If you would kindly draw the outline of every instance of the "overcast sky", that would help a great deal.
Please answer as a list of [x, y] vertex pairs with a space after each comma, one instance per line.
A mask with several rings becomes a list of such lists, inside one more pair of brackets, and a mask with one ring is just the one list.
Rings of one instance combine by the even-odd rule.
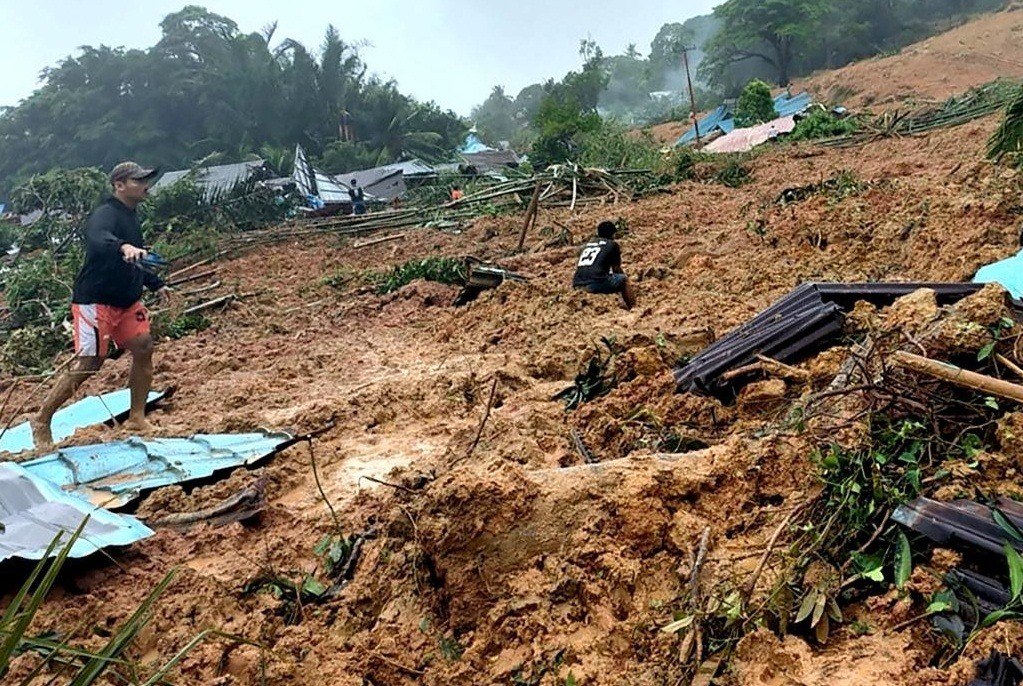
[[[467, 116], [472, 106], [484, 100], [494, 85], [503, 85], [512, 97], [524, 86], [552, 77], [559, 78], [567, 71], [579, 67], [578, 40], [592, 36], [608, 55], [620, 52], [633, 42], [644, 55], [661, 25], [709, 12], [720, 0], [590, 0], [381, 0], [363, 3], [319, 0], [293, 0], [272, 3], [255, 0], [210, 0], [196, 3], [236, 21], [243, 32], [256, 31], [275, 20], [279, 22], [275, 40], [294, 38], [310, 48], [318, 48], [327, 24], [333, 23], [347, 42], [366, 41], [361, 52], [371, 71], [396, 79], [402, 91]], [[77, 51], [78, 46], [102, 44], [132, 48], [148, 48], [160, 38], [158, 23], [167, 14], [181, 9], [188, 1], [150, 0], [129, 3], [124, 0], [0, 0], [0, 66], [0, 105], [14, 105], [37, 88], [40, 70]]]

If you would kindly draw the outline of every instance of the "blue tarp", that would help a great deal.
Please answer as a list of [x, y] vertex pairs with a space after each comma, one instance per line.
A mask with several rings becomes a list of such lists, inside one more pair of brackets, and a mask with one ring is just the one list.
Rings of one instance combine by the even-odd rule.
[[152, 535], [153, 531], [133, 517], [119, 515], [93, 505], [74, 494], [65, 492], [56, 485], [30, 473], [17, 463], [0, 463], [0, 561], [13, 557], [37, 560], [43, 556], [49, 544], [61, 530], [67, 533], [63, 540], [67, 540], [88, 515], [88, 521], [80, 537], [70, 551], [71, 557], [82, 557], [95, 552], [102, 547], [127, 545]]
[[493, 151], [494, 148], [487, 146], [474, 131], [470, 131], [467, 135], [463, 144], [458, 151], [461, 154], [474, 154], [484, 152]]
[[[734, 113], [730, 105], [722, 105], [698, 121], [699, 132], [701, 137], [709, 135], [718, 129], [726, 134], [731, 133], [735, 128]], [[812, 103], [812, 96], [806, 91], [791, 97], [785, 91], [774, 98], [774, 105], [779, 117], [796, 115], [805, 111]], [[681, 136], [675, 146], [693, 143], [696, 139], [696, 128], [694, 127]]]
[[[106, 422], [113, 418], [119, 420], [126, 416], [130, 408], [130, 390], [125, 389], [96, 396], [89, 396], [55, 413], [51, 425], [54, 440], [58, 442], [70, 437], [77, 429]], [[34, 449], [34, 444], [29, 423], [25, 422], [9, 429], [0, 438], [0, 452], [20, 453]], [[154, 403], [165, 396], [164, 392], [151, 391], [146, 404]]]
[[253, 463], [290, 445], [294, 440], [290, 434], [261, 432], [245, 434], [196, 435], [190, 438], [131, 439], [103, 444], [67, 447], [52, 454], [21, 464], [29, 473], [67, 490], [73, 490], [95, 504], [110, 507], [123, 506], [144, 491], [159, 487], [207, 477], [218, 471]]
[[974, 283], [998, 283], [1008, 290], [1012, 298], [1023, 299], [1023, 249], [1014, 256], [983, 267], [978, 271], [973, 279]]

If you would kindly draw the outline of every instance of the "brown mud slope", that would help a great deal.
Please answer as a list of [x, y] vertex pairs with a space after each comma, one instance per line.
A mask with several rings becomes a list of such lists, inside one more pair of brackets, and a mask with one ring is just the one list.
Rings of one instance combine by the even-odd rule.
[[795, 89], [807, 89], [820, 99], [854, 109], [870, 108], [878, 110], [940, 102], [998, 78], [1023, 79], [1023, 7], [1014, 2], [1009, 9], [982, 17], [949, 31], [904, 48], [898, 54], [888, 57], [864, 60], [839, 69], [820, 73], [797, 81]]
[[[843, 105], [851, 109], [880, 111], [938, 103], [999, 78], [1023, 79], [1023, 4], [1017, 2], [1000, 12], [982, 16], [959, 27], [904, 48], [895, 55], [856, 62], [840, 69], [824, 71], [797, 79], [792, 86], [793, 92], [808, 90], [823, 102]], [[687, 122], [673, 121], [652, 126], [649, 130], [654, 140], [660, 143], [673, 144], [690, 126]]]
[[[358, 250], [334, 237], [261, 249], [223, 264], [221, 278], [260, 295], [216, 316], [211, 329], [159, 346], [157, 384], [177, 384], [179, 392], [152, 419], [166, 436], [264, 427], [311, 431], [335, 422], [313, 445], [321, 481], [345, 534], [370, 531], [349, 583], [329, 603], [296, 602], [245, 586], [259, 575], [323, 574], [314, 546], [335, 527], [312, 474], [309, 448], [300, 443], [255, 469], [208, 487], [163, 489], [149, 496], [138, 509], [142, 516], [196, 510], [265, 477], [269, 507], [257, 522], [179, 532], [162, 530], [148, 540], [70, 569], [32, 626], [39, 632], [85, 627], [77, 640], [96, 647], [170, 569], [181, 568], [131, 654], [146, 665], [160, 664], [207, 627], [246, 636], [266, 649], [209, 639], [186, 657], [176, 671], [175, 683], [308, 685], [501, 683], [609, 685], [674, 683], [682, 671], [677, 638], [660, 631], [689, 590], [693, 556], [705, 526], [711, 529], [702, 582], [705, 591], [746, 583], [768, 540], [791, 508], [819, 488], [808, 458], [814, 448], [805, 437], [776, 430], [792, 390], [766, 387], [734, 407], [672, 391], [670, 366], [806, 280], [967, 279], [979, 265], [1015, 253], [1023, 202], [1019, 177], [980, 161], [994, 119], [955, 129], [853, 149], [777, 148], [752, 162], [753, 183], [737, 189], [689, 182], [639, 202], [542, 214], [525, 252], [503, 262], [534, 277], [528, 284], [507, 284], [459, 310], [449, 307], [454, 288], [418, 281], [387, 297], [366, 291], [359, 273], [435, 254], [504, 258], [513, 246], [521, 216], [481, 219], [460, 235], [420, 229], [401, 241]], [[838, 631], [825, 649], [793, 637], [753, 636], [741, 645], [726, 684], [956, 684], [965, 671], [924, 670], [937, 642], [923, 624], [892, 630], [911, 610], [900, 598], [884, 596], [863, 612], [873, 632]], [[579, 294], [567, 288], [577, 245], [603, 217], [618, 217], [628, 228], [621, 240], [627, 271], [637, 279], [640, 307], [627, 314], [613, 298]], [[570, 383], [603, 337], [615, 340], [614, 391], [569, 413], [550, 397]], [[818, 195], [782, 207], [774, 202], [781, 190], [830, 178], [843, 171], [860, 183], [845, 197]], [[123, 384], [127, 365], [122, 359], [86, 387], [92, 393]], [[568, 437], [574, 429], [601, 464], [585, 465]], [[837, 365], [825, 355], [808, 369], [825, 380]], [[77, 441], [113, 438], [117, 431], [91, 430]], [[498, 379], [491, 412], [480, 432], [493, 378]], [[25, 674], [39, 657], [25, 654], [16, 666]]]

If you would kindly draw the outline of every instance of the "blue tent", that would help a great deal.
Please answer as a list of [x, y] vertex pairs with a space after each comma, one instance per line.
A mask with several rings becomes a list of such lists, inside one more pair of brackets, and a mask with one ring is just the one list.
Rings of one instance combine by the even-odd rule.
[[470, 130], [458, 152], [461, 154], [475, 154], [483, 152], [494, 151], [495, 149], [486, 145], [480, 138], [474, 128]]

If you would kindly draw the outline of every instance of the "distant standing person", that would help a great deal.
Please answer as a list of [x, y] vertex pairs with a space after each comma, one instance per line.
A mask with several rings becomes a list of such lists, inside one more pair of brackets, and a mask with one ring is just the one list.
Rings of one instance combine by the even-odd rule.
[[86, 253], [84, 263], [74, 282], [72, 298], [73, 336], [77, 358], [71, 370], [61, 377], [44, 401], [36, 417], [30, 422], [36, 449], [50, 449], [53, 444], [51, 421], [56, 410], [69, 399], [88, 376], [100, 369], [107, 354], [110, 340], [132, 354], [132, 366], [129, 380], [130, 396], [130, 415], [124, 426], [131, 431], [144, 432], [152, 429], [144, 415], [153, 373], [152, 359], [153, 345], [148, 311], [141, 301], [144, 287], [159, 293], [163, 303], [169, 303], [169, 290], [158, 276], [142, 267], [140, 263], [147, 256], [136, 208], [146, 197], [157, 170], [144, 168], [133, 162], [123, 162], [114, 167], [109, 177], [113, 192], [90, 215], [85, 228]]
[[363, 189], [359, 187], [356, 179], [351, 179], [351, 196], [353, 203], [353, 215], [361, 215], [366, 213], [367, 209], [365, 203], [365, 197]]
[[456, 201], [461, 199], [464, 197], [464, 193], [458, 185], [453, 185], [450, 195], [451, 201]]
[[622, 270], [620, 246], [613, 240], [618, 228], [612, 221], [602, 221], [597, 228], [597, 235], [589, 241], [581, 248], [573, 280], [573, 287], [584, 289], [593, 294], [621, 294], [626, 309], [632, 309], [636, 301], [632, 285]]

